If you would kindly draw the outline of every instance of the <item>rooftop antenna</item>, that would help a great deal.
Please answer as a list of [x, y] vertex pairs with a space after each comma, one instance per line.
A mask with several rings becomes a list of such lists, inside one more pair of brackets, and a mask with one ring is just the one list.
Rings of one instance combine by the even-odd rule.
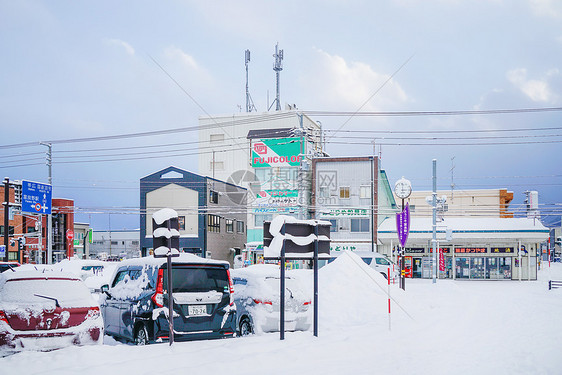
[[250, 60], [250, 50], [245, 50], [245, 56], [246, 78], [246, 112], [258, 111], [257, 110], [250, 95], [249, 90], [249, 83], [248, 85], [249, 79], [248, 67]]
[[451, 170], [450, 168], [451, 176], [451, 203], [453, 203], [454, 199], [454, 190], [455, 186], [454, 181], [454, 169], [455, 167], [454, 162], [455, 156], [454, 155], [451, 159]]
[[283, 50], [278, 50], [278, 44], [277, 42], [275, 49], [275, 53], [273, 56], [275, 59], [273, 69], [276, 73], [276, 97], [274, 101], [275, 103], [276, 101], [276, 110], [279, 111], [281, 110], [280, 97], [280, 73], [283, 69], [282, 63], [283, 57]]

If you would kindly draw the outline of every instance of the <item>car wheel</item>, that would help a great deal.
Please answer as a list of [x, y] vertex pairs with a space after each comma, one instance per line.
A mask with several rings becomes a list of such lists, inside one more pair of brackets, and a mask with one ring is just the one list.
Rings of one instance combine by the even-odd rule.
[[147, 326], [143, 323], [138, 326], [138, 327], [135, 332], [134, 339], [135, 345], [146, 345], [149, 343], [148, 334], [146, 327]]
[[250, 321], [247, 317], [243, 317], [239, 324], [240, 336], [246, 336], [252, 333], [252, 326]]

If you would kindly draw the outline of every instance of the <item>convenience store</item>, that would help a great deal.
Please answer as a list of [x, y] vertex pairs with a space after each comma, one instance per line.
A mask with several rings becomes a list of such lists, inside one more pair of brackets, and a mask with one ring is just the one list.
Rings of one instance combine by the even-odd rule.
[[[447, 218], [437, 223], [436, 232], [438, 253], [439, 277], [444, 278], [471, 280], [536, 280], [538, 263], [537, 251], [541, 242], [547, 239], [549, 230], [541, 224], [539, 220], [530, 218]], [[433, 253], [432, 248], [433, 228], [431, 218], [415, 218], [411, 219], [409, 236], [404, 249], [404, 253], [407, 277], [418, 278], [432, 278]], [[379, 226], [377, 251], [396, 260], [400, 250], [396, 229], [396, 221], [392, 218], [388, 218]]]

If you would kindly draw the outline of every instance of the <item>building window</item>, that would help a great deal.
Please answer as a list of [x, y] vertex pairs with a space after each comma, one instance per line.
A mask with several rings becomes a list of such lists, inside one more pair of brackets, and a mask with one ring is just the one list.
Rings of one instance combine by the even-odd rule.
[[178, 229], [181, 230], [185, 230], [185, 216], [178, 216]]
[[208, 215], [208, 231], [211, 232], [220, 232], [220, 217], [216, 215]]
[[[14, 226], [9, 226], [9, 230], [8, 234], [11, 236], [15, 235], [14, 234]], [[0, 226], [0, 235], [4, 235], [4, 226], [2, 226], [4, 225]]]
[[371, 198], [370, 186], [360, 186], [360, 198], [364, 199], [367, 198]]
[[32, 233], [37, 232], [37, 230], [34, 226], [30, 226], [28, 227], [27, 228], [27, 233]]
[[348, 231], [350, 230], [350, 226], [349, 222], [350, 222], [349, 218], [340, 218], [337, 221], [338, 226], [339, 224], [339, 230], [344, 231]]
[[209, 201], [209, 202], [214, 204], [218, 204], [219, 200], [219, 193], [216, 191], [210, 190]]
[[214, 161], [216, 162], [211, 161], [210, 164], [210, 170], [224, 170], [224, 162], [222, 161]]
[[135, 240], [131, 241], [132, 246], [133, 245], [137, 245], [138, 246], [139, 245], [139, 241]]
[[329, 219], [328, 221], [331, 223], [330, 232], [337, 232], [338, 230], [338, 226], [337, 219]]
[[256, 214], [255, 217], [255, 227], [262, 228], [265, 221], [271, 221], [273, 217], [273, 215], [271, 214]]
[[211, 134], [210, 137], [210, 142], [220, 142], [224, 141], [224, 134], [222, 133], [218, 133], [220, 134]]
[[232, 219], [227, 219], [225, 220], [226, 228], [226, 232], [229, 233], [233, 233], [234, 231], [234, 220]]
[[113, 245], [118, 245], [118, 241], [111, 241], [110, 244]]
[[355, 219], [351, 219], [351, 232], [369, 232], [369, 225], [370, 219], [357, 218]]
[[340, 198], [342, 199], [346, 199], [350, 198], [350, 187], [340, 187]]
[[237, 229], [237, 233], [244, 233], [244, 222], [242, 221], [237, 221], [236, 223]]

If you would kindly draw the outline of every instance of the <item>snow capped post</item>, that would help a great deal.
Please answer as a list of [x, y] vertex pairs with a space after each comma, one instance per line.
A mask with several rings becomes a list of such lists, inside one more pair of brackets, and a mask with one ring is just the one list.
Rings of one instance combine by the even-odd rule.
[[178, 215], [175, 210], [169, 208], [165, 208], [155, 212], [152, 216], [153, 240], [153, 253], [155, 258], [167, 258], [168, 311], [169, 331], [169, 342], [171, 346], [174, 341], [173, 318], [172, 273], [172, 266], [171, 257], [179, 257], [179, 226]]
[[293, 217], [283, 215], [279, 215], [270, 222], [264, 222], [264, 260], [281, 260], [280, 278], [281, 276], [280, 297], [280, 339], [284, 340], [284, 309], [285, 303], [284, 298], [285, 290], [284, 286], [285, 264], [285, 259], [292, 260], [312, 260], [314, 263], [314, 320], [313, 324], [314, 336], [318, 336], [318, 259], [329, 259], [330, 255], [330, 229], [331, 223], [327, 221], [317, 220], [299, 220]]

